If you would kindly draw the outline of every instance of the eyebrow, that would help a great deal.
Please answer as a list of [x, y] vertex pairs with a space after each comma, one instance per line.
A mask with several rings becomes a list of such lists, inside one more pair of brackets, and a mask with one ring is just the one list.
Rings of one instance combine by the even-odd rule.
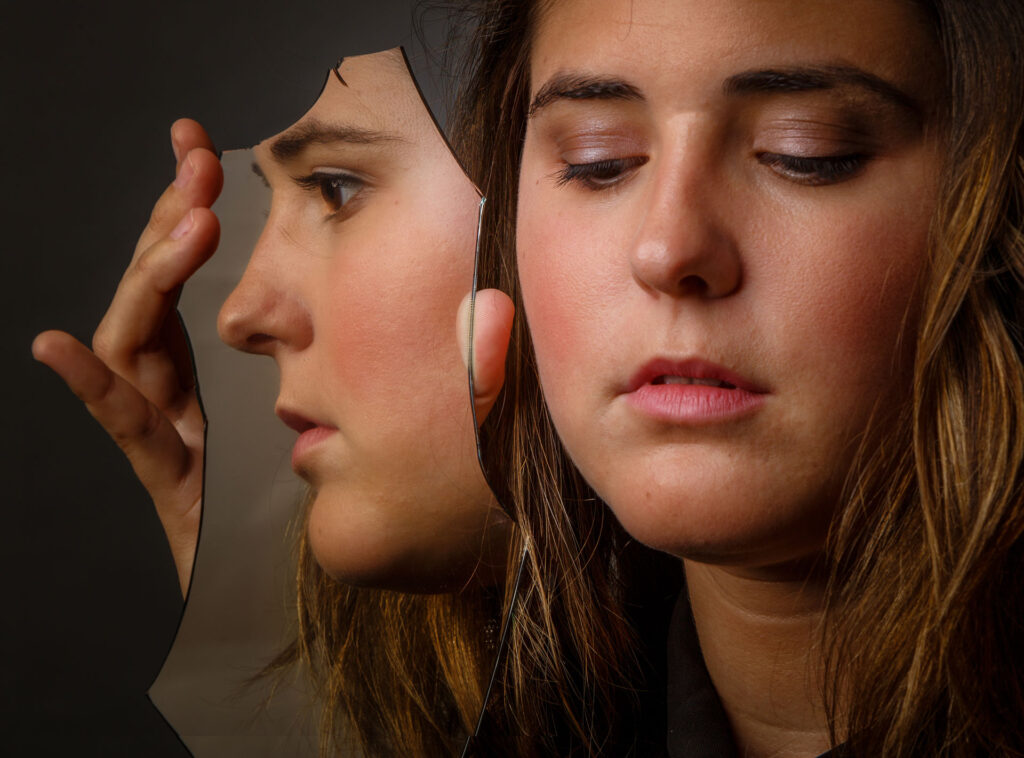
[[866, 90], [900, 107], [918, 115], [922, 114], [922, 108], [916, 100], [898, 87], [882, 78], [856, 67], [840, 65], [797, 67], [777, 69], [754, 70], [740, 73], [726, 79], [723, 88], [724, 94], [751, 94], [781, 92], [803, 92], [825, 90], [847, 87], [853, 87]]
[[643, 101], [644, 97], [638, 88], [621, 80], [613, 78], [568, 73], [556, 75], [543, 85], [533, 99], [527, 114], [531, 117], [539, 110], [559, 100], [606, 100]]
[[[764, 93], [792, 93], [834, 89], [842, 87], [855, 87], [868, 91], [920, 117], [923, 109], [916, 100], [893, 84], [873, 74], [852, 66], [830, 65], [826, 66], [809, 66], [745, 71], [729, 77], [724, 81], [723, 92], [727, 95], [740, 95]], [[528, 113], [530, 118], [539, 110], [555, 102], [565, 100], [603, 100], [644, 101], [645, 97], [639, 88], [618, 78], [584, 74], [564, 73], [553, 77], [541, 87], [532, 101]]]
[[362, 145], [371, 145], [385, 142], [404, 141], [400, 137], [386, 132], [345, 124], [328, 124], [314, 119], [310, 119], [290, 129], [271, 143], [270, 152], [277, 161], [286, 161], [292, 159], [314, 144], [330, 144], [339, 142]]

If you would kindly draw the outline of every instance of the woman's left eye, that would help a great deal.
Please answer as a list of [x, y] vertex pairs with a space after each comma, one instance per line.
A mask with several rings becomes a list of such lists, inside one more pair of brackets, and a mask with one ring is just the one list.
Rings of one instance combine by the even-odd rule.
[[366, 186], [366, 181], [352, 174], [315, 171], [308, 176], [298, 178], [297, 182], [303, 187], [314, 191], [318, 191], [329, 209], [332, 215], [339, 214]]
[[756, 154], [759, 162], [786, 178], [797, 183], [812, 186], [834, 184], [853, 177], [860, 172], [869, 160], [868, 155], [858, 153], [830, 156], [805, 157], [766, 152], [761, 152]]

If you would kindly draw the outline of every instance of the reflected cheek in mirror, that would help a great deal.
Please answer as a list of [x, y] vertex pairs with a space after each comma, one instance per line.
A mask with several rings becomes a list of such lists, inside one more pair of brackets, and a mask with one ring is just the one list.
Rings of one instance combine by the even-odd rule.
[[456, 312], [470, 281], [480, 196], [445, 152], [446, 161], [424, 159], [398, 177], [379, 182], [370, 194], [349, 200], [360, 205], [343, 220], [309, 221], [280, 202], [271, 215], [245, 277], [222, 311], [222, 331], [234, 346], [274, 356], [282, 373], [277, 415], [300, 434], [292, 454], [292, 468], [312, 486], [307, 522], [310, 545], [318, 562], [335, 579], [350, 584], [420, 592], [454, 591], [470, 582], [493, 583], [503, 572], [508, 523], [495, 504], [479, 470], [467, 378], [455, 338]]
[[309, 516], [309, 535], [316, 558], [332, 576], [347, 583], [423, 591], [458, 589], [480, 568], [477, 579], [489, 581], [486, 565], [503, 566], [504, 523], [478, 468], [466, 373], [454, 339], [456, 310], [469, 280], [469, 254], [475, 243], [475, 194], [459, 174], [443, 190], [450, 204], [411, 202], [402, 192], [379, 193], [377, 209], [403, 208], [401, 214], [380, 213], [368, 205], [350, 226], [344, 242], [325, 266], [325, 297], [315, 299], [316, 337], [309, 356], [316, 367], [317, 399], [335, 429], [295, 457], [296, 468], [317, 490]]

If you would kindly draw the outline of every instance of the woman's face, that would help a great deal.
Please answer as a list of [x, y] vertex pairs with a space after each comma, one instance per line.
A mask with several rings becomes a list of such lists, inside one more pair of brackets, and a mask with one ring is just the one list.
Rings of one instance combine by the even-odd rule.
[[353, 584], [428, 591], [459, 588], [492, 546], [499, 555], [502, 527], [477, 463], [467, 378], [455, 341], [456, 310], [471, 282], [480, 196], [452, 156], [422, 102], [400, 53], [392, 52], [346, 59], [311, 110], [291, 128], [257, 146], [255, 167], [273, 191], [270, 214], [242, 280], [224, 304], [218, 321], [222, 339], [237, 348], [274, 357], [282, 374], [276, 414], [300, 434], [292, 455], [293, 469], [311, 484], [315, 496], [309, 516], [309, 538], [318, 562], [337, 579]]
[[523, 295], [545, 397], [570, 456], [631, 534], [651, 546], [692, 559], [756, 568], [799, 559], [818, 549], [857, 445], [872, 412], [889, 413], [906, 397], [919, 280], [940, 163], [932, 112], [942, 61], [912, 4], [891, 0], [557, 0], [540, 19], [530, 60], [531, 111], [522, 160], [518, 212], [517, 250]]

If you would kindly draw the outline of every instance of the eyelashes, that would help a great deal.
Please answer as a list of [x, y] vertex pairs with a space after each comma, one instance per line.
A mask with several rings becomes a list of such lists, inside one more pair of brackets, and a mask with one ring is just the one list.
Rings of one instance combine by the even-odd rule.
[[804, 157], [768, 152], [761, 152], [756, 155], [759, 162], [770, 168], [783, 177], [800, 184], [812, 186], [835, 184], [857, 175], [864, 167], [870, 158], [867, 154], [854, 153], [831, 156]]
[[557, 186], [563, 186], [570, 183], [576, 183], [592, 190], [601, 190], [615, 185], [649, 160], [646, 156], [635, 156], [633, 157], [605, 159], [592, 162], [575, 164], [567, 163], [556, 175]]
[[[863, 170], [872, 156], [861, 153], [853, 153], [830, 156], [797, 156], [763, 151], [755, 154], [757, 160], [788, 181], [807, 186], [818, 186], [835, 184], [854, 177]], [[616, 186], [649, 160], [646, 155], [621, 158], [612, 158], [586, 163], [567, 163], [554, 176], [559, 187], [572, 183], [592, 191], [600, 191]]]
[[353, 174], [342, 172], [315, 171], [307, 176], [294, 178], [295, 182], [301, 187], [312, 192], [318, 192], [329, 211], [328, 218], [333, 219], [341, 218], [350, 213], [355, 202], [368, 187], [367, 181]]

